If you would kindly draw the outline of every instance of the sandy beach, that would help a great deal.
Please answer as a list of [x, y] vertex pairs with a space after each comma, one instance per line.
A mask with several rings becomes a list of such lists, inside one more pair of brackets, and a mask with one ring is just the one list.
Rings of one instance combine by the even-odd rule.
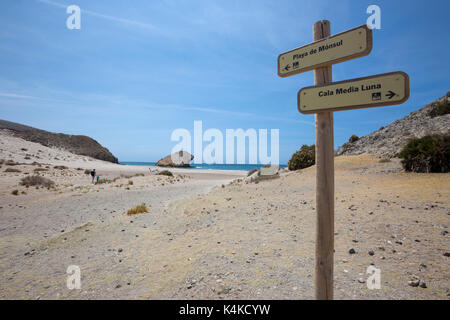
[[[284, 172], [278, 179], [249, 183], [243, 171], [172, 169], [173, 177], [156, 175], [163, 168], [118, 165], [46, 147], [14, 137], [3, 131], [0, 135], [0, 159], [4, 159], [0, 172], [0, 299], [311, 299], [315, 296], [313, 286], [315, 230], [315, 167], [293, 172]], [[387, 163], [372, 155], [336, 157], [335, 299], [449, 299], [450, 281], [448, 227], [450, 223], [450, 174], [423, 174], [405, 173], [396, 158]], [[55, 182], [51, 189], [20, 186], [21, 177], [38, 174]], [[367, 267], [372, 264], [381, 269], [381, 290], [368, 290], [365, 283]], [[80, 266], [82, 289], [70, 291], [66, 285], [68, 265]], [[126, 215], [127, 210], [143, 203], [148, 207], [150, 212], [136, 215]], [[83, 172], [95, 168], [105, 183], [92, 185], [90, 176]], [[426, 283], [426, 288], [412, 287], [407, 282], [416, 277]], [[5, 172], [9, 167], [19, 172]]]

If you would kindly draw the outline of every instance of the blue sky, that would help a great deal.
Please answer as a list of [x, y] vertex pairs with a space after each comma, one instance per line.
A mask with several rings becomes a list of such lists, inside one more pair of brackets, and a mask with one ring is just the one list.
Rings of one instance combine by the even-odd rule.
[[[366, 8], [373, 3], [381, 7], [381, 30], [374, 30], [374, 46], [371, 55], [333, 66], [333, 80], [337, 81], [400, 70], [410, 74], [411, 96], [405, 104], [397, 106], [339, 112], [335, 112], [335, 147], [344, 144], [352, 134], [365, 135], [404, 116], [443, 95], [449, 90], [448, 74], [450, 45], [447, 22], [450, 5], [449, 0], [417, 1], [334, 1], [322, 0], [267, 1], [259, 0], [237, 1], [193, 0], [188, 1], [48, 0], [2, 0], [0, 4], [0, 118], [29, 125], [50, 131], [91, 136], [105, 146], [122, 161], [154, 161], [168, 154], [176, 143], [169, 140], [172, 130], [179, 128], [193, 129], [193, 120], [203, 120], [203, 128], [234, 129], [263, 128], [280, 130], [280, 161], [284, 164], [301, 145], [314, 143], [314, 116], [301, 114], [297, 111], [296, 96], [299, 89], [313, 84], [313, 71], [283, 79], [277, 76], [277, 56], [281, 53], [311, 42], [313, 22], [324, 19], [331, 20], [332, 33], [338, 33], [366, 23], [367, 17]], [[81, 8], [81, 30], [66, 29], [66, 7], [73, 3]]]

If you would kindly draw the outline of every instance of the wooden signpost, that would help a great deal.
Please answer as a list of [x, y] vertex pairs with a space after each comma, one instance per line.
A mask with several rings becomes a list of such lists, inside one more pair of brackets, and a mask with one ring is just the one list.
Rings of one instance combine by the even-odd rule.
[[341, 62], [368, 55], [372, 48], [372, 31], [364, 25], [330, 37], [330, 21], [324, 20], [313, 24], [313, 43], [282, 54], [278, 58], [278, 76], [286, 77], [314, 69], [314, 86], [301, 89], [298, 93], [298, 110], [305, 114], [315, 114], [316, 145], [316, 229], [315, 286], [315, 299], [326, 300], [333, 300], [334, 229], [334, 148], [333, 111], [401, 104], [409, 98], [409, 76], [403, 72], [395, 72], [351, 80], [332, 83], [332, 64]]

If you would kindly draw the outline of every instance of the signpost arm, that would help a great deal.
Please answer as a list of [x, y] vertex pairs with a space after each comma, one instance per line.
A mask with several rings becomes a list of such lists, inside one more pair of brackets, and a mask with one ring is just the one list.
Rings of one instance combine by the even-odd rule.
[[[315, 274], [315, 298], [321, 300], [329, 300], [333, 299], [334, 227], [334, 145], [333, 112], [320, 112], [315, 115], [316, 141], [315, 149], [316, 155], [316, 210], [317, 212]], [[332, 82], [332, 66], [314, 69], [314, 80], [316, 86]], [[314, 23], [313, 32], [314, 42], [330, 36], [330, 22], [325, 20]]]

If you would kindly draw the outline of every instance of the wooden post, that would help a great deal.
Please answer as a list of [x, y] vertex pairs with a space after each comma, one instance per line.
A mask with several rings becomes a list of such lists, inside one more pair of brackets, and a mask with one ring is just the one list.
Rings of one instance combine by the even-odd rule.
[[[329, 300], [333, 299], [334, 227], [334, 157], [333, 112], [322, 112], [316, 114], [315, 118], [316, 138], [315, 153], [316, 151], [316, 209], [317, 215], [316, 222], [316, 247], [315, 270], [315, 298], [321, 300]], [[314, 69], [314, 77], [315, 85], [320, 85], [332, 82], [332, 66]], [[314, 41], [329, 37], [330, 35], [330, 22], [325, 20], [314, 23], [313, 34]]]

